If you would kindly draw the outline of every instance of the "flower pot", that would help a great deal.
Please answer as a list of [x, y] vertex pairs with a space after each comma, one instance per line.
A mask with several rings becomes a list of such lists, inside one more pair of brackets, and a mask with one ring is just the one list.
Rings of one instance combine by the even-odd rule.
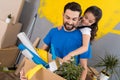
[[8, 23], [10, 23], [12, 18], [11, 14], [9, 14], [8, 17], [7, 17], [5, 22]]
[[11, 18], [6, 18], [6, 21], [4, 22], [9, 23], [11, 22]]
[[108, 80], [109, 79], [109, 75], [106, 75], [105, 72], [101, 72], [100, 75], [99, 79], [102, 80]]

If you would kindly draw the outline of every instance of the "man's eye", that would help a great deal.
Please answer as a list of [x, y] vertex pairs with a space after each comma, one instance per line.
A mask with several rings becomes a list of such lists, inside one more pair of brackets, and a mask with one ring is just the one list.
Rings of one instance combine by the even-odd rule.
[[64, 18], [69, 19], [71, 19], [67, 16]]
[[77, 21], [77, 19], [73, 19], [73, 21]]

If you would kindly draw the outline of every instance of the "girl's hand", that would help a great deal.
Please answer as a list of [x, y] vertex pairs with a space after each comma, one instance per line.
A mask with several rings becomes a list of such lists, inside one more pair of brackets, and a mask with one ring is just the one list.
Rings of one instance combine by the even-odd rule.
[[68, 55], [63, 58], [63, 62], [70, 62], [70, 60], [72, 56], [68, 54]]
[[58, 30], [61, 30], [62, 28], [62, 26], [58, 26]]
[[71, 58], [76, 55], [73, 54], [75, 54], [73, 50], [72, 52], [71, 52], [66, 56], [63, 58], [63, 62], [70, 62]]

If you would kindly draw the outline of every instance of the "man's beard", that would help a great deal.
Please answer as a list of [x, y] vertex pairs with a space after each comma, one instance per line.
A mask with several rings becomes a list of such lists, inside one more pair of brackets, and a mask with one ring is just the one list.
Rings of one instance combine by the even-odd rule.
[[[67, 31], [70, 31], [74, 29], [75, 27], [75, 25], [74, 24], [64, 23], [64, 26]], [[71, 26], [72, 27], [67, 27], [67, 26]]]

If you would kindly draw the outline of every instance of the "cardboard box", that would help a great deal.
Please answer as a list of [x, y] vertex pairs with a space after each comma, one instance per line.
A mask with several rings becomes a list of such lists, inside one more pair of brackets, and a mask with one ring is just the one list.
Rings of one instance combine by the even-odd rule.
[[13, 15], [12, 16], [12, 23], [14, 24], [18, 22], [20, 15], [22, 11], [22, 9], [24, 5], [25, 0], [0, 0], [0, 21], [1, 19], [4, 23], [6, 19], [9, 14]]
[[[42, 68], [38, 71], [38, 72], [34, 74], [34, 76], [29, 80], [67, 80], [65, 79], [50, 71], [46, 69]], [[33, 69], [36, 65], [36, 64], [27, 59], [26, 58], [25, 63], [23, 68], [25, 71], [26, 74], [30, 69]]]
[[99, 77], [99, 72], [94, 68], [92, 67], [88, 67], [88, 72], [86, 80], [97, 80], [98, 75]]
[[21, 23], [11, 24], [13, 23], [8, 24], [2, 21], [0, 21], [0, 48], [4, 48], [12, 46], [16, 44], [17, 38], [17, 34], [20, 32], [22, 25]]
[[15, 46], [12, 47], [3, 49], [0, 49], [0, 66], [5, 67], [10, 67], [14, 65], [19, 52], [18, 48]]
[[[67, 80], [58, 75], [54, 73], [47, 69], [41, 68], [43, 69], [41, 69], [36, 73], [34, 75], [30, 80]], [[37, 65], [26, 58], [24, 58], [24, 67], [23, 68], [26, 74], [29, 70], [30, 70], [34, 68], [34, 67]], [[91, 67], [89, 68], [88, 69], [88, 74], [86, 80], [93, 80], [93, 76], [94, 74], [97, 75], [99, 74], [97, 70]], [[51, 60], [51, 56], [52, 55], [48, 54], [49, 58], [48, 56], [49, 62], [53, 61]], [[91, 72], [91, 70], [92, 70], [92, 71]], [[93, 72], [94, 72], [94, 73], [93, 74]]]
[[[29, 80], [67, 80], [58, 75], [54, 73], [47, 69], [43, 68], [40, 69], [40, 70], [36, 72], [32, 78]], [[24, 58], [24, 64], [23, 68], [26, 74], [29, 70], [30, 70], [34, 68], [35, 66], [36, 68], [36, 64], [35, 63], [31, 61], [26, 58]], [[51, 56], [52, 58], [51, 54], [48, 53], [48, 59], [50, 63], [52, 60]], [[59, 59], [60, 60], [62, 59], [58, 58], [57, 57], [57, 61]]]

